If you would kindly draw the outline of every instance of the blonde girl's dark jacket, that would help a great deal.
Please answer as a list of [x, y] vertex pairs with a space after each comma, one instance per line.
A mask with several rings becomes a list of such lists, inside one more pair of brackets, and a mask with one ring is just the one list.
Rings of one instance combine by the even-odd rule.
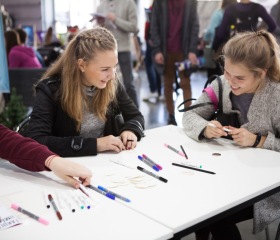
[[[28, 129], [24, 136], [26, 136], [34, 139], [40, 143], [46, 145], [50, 150], [63, 157], [69, 157], [93, 155], [97, 155], [97, 138], [82, 138], [76, 128], [75, 121], [66, 113], [62, 110], [58, 95], [57, 93], [61, 83], [59, 79], [53, 79], [49, 78], [40, 82], [36, 87], [36, 99]], [[129, 130], [135, 133], [139, 141], [143, 135], [144, 123], [144, 118], [133, 102], [128, 96], [122, 85], [120, 83], [117, 92], [117, 100], [119, 109], [122, 113], [125, 123], [120, 131]], [[110, 105], [110, 111], [106, 114], [107, 119], [104, 130], [104, 136], [111, 135], [117, 135], [114, 130], [112, 117], [113, 113], [113, 104]]]

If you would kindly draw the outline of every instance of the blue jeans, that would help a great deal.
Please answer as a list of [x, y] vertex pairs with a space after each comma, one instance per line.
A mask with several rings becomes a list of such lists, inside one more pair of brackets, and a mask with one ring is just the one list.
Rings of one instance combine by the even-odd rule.
[[151, 92], [153, 93], [157, 91], [159, 96], [161, 96], [161, 78], [154, 66], [152, 55], [151, 47], [147, 41], [146, 42], [145, 62], [145, 66], [148, 79], [149, 83], [150, 91]]

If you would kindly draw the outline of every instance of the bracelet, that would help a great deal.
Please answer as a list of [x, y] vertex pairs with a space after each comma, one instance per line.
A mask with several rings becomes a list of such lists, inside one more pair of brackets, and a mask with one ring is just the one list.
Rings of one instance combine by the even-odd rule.
[[45, 166], [50, 169], [50, 165], [52, 161], [56, 156], [57, 158], [57, 155], [51, 155], [50, 158], [49, 156], [45, 162]]
[[256, 138], [255, 142], [252, 146], [253, 148], [257, 147], [261, 140], [262, 135], [260, 133], [256, 133]]

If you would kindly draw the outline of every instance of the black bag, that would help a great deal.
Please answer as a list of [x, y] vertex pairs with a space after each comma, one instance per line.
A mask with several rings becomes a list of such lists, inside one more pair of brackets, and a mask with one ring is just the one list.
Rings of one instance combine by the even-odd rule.
[[[222, 82], [220, 76], [216, 75], [214, 75], [209, 78], [205, 84], [204, 89], [205, 90], [208, 84], [209, 84], [215, 79], [217, 79], [219, 88], [218, 98], [217, 105], [217, 109], [214, 114], [209, 118], [211, 119], [207, 119], [208, 121], [215, 120], [221, 123], [221, 125], [226, 126], [231, 126], [237, 128], [241, 127], [240, 126], [239, 118], [237, 113], [224, 113], [223, 110], [223, 95]], [[178, 105], [177, 110], [180, 112], [185, 112], [196, 108], [201, 107], [208, 105], [216, 105], [211, 98], [211, 96], [209, 96], [212, 101], [213, 102], [207, 102], [189, 106], [182, 109], [179, 108], [185, 104], [187, 101], [197, 100], [192, 98], [190, 99], [185, 100], [180, 104]], [[225, 138], [232, 139], [229, 135]]]

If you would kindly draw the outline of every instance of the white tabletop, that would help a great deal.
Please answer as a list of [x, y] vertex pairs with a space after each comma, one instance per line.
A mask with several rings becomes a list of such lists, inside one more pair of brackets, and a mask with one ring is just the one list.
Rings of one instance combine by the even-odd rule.
[[[232, 141], [221, 139], [207, 143], [199, 143], [187, 137], [181, 128], [170, 125], [146, 131], [146, 135], [138, 145], [136, 149], [118, 154], [107, 153], [100, 154], [96, 157], [85, 157], [74, 160], [88, 166], [93, 172], [93, 184], [108, 187], [112, 190], [132, 199], [131, 203], [127, 206], [148, 217], [170, 228], [176, 233], [194, 225], [266, 192], [280, 186], [280, 153], [263, 149], [243, 148], [236, 146]], [[185, 162], [195, 165], [202, 165], [202, 169], [213, 171], [215, 175], [208, 174], [172, 166], [172, 162]], [[156, 172], [140, 161], [136, 156], [145, 154], [163, 167], [162, 171]], [[144, 189], [145, 183], [136, 185], [131, 182], [127, 183], [127, 179], [141, 175], [156, 185]], [[166, 184], [137, 170], [137, 165], [168, 179]], [[164, 146], [165, 143], [179, 150], [182, 144], [190, 160], [188, 160]], [[111, 160], [124, 163], [134, 168], [134, 170], [111, 162]], [[220, 153], [222, 156], [212, 156], [212, 153]]]
[[[146, 135], [134, 150], [124, 151], [118, 154], [112, 153], [101, 153], [96, 156], [75, 158], [70, 159], [85, 165], [92, 170], [93, 176], [91, 184], [95, 186], [101, 185], [130, 199], [130, 204], [118, 199], [113, 201], [92, 191], [93, 197], [99, 201], [92, 214], [81, 212], [72, 217], [73, 213], [67, 213], [64, 220], [59, 222], [52, 211], [41, 209], [42, 200], [40, 194], [43, 188], [50, 189], [69, 189], [68, 185], [63, 185], [61, 181], [51, 173], [31, 173], [20, 169], [8, 163], [1, 163], [0, 177], [1, 199], [7, 202], [10, 197], [14, 200], [23, 199], [17, 204], [23, 204], [27, 207], [34, 207], [53, 223], [48, 227], [43, 226], [33, 220], [29, 220], [30, 226], [26, 224], [0, 232], [0, 239], [11, 239], [22, 234], [28, 236], [30, 228], [40, 236], [47, 230], [48, 235], [44, 235], [39, 239], [49, 239], [50, 235], [65, 234], [69, 237], [91, 236], [102, 239], [167, 239], [172, 237], [171, 231], [175, 234], [186, 229], [268, 191], [280, 186], [280, 153], [263, 149], [243, 148], [234, 145], [232, 141], [222, 139], [208, 143], [199, 143], [187, 137], [181, 128], [170, 125], [145, 131]], [[200, 172], [173, 166], [171, 162], [182, 163], [186, 162], [195, 165], [202, 165], [202, 169], [213, 171], [215, 175]], [[154, 171], [138, 159], [138, 155], [145, 154], [164, 168], [158, 172]], [[162, 182], [136, 169], [138, 165], [167, 179], [167, 183]], [[185, 148], [189, 161], [164, 146], [165, 142], [180, 151], [180, 144]], [[212, 156], [212, 153], [220, 153], [222, 156]], [[79, 231], [74, 231], [75, 225], [79, 227]], [[52, 228], [57, 228], [56, 232], [48, 230]], [[126, 166], [113, 163], [114, 160]]]
[[[6, 240], [23, 239], [35, 240], [64, 239], [125, 239], [129, 240], [134, 239], [167, 239], [173, 237], [172, 230], [158, 223], [115, 201], [105, 197], [98, 193], [89, 190], [93, 200], [91, 209], [79, 209], [79, 205], [73, 205], [76, 210], [73, 214], [70, 210], [68, 206], [62, 203], [63, 208], [59, 208], [63, 218], [60, 222], [51, 206], [48, 210], [46, 207], [43, 190], [53, 195], [57, 205], [59, 206], [58, 202], [59, 198], [56, 198], [56, 192], [62, 192], [67, 196], [70, 191], [74, 191], [70, 186], [65, 184], [51, 173], [33, 173], [20, 169], [6, 161], [0, 161], [0, 205], [7, 207], [12, 213], [22, 219], [23, 224], [0, 231], [0, 239]], [[29, 217], [10, 208], [12, 202], [27, 210], [49, 221], [50, 225], [46, 226]]]

